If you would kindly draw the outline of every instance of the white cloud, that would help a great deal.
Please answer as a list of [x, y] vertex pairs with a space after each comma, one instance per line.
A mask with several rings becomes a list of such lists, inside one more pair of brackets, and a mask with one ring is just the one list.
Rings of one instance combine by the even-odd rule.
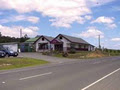
[[87, 16], [86, 14], [85, 19], [90, 20], [92, 19], [92, 16], [88, 15]]
[[[20, 13], [25, 13], [29, 12], [34, 11], [40, 12], [42, 15], [51, 17], [51, 18], [55, 20], [52, 20], [52, 26], [61, 27], [71, 27], [71, 25], [74, 21], [75, 22], [79, 22], [80, 24], [83, 23], [83, 21], [81, 22], [81, 20], [78, 21], [78, 20], [79, 18], [83, 17], [81, 16], [92, 14], [91, 7], [94, 7], [106, 4], [107, 3], [114, 1], [112, 0], [99, 0], [101, 1], [97, 0], [0, 0], [0, 9], [13, 9]], [[73, 19], [69, 22], [68, 18], [72, 18]], [[90, 19], [90, 17], [87, 17], [86, 19]], [[77, 19], [72, 17], [77, 17]], [[58, 23], [58, 25], [56, 24], [54, 23]], [[99, 2], [99, 4], [96, 3]], [[84, 19], [86, 18], [82, 18]], [[62, 25], [61, 23], [62, 21]], [[67, 20], [64, 20], [65, 19]], [[56, 22], [53, 22], [54, 21]]]
[[101, 38], [104, 38], [104, 33], [94, 27], [89, 27], [88, 30], [81, 32], [83, 33], [77, 34], [73, 34], [76, 36], [80, 37], [91, 38], [89, 37], [94, 38], [98, 38], [98, 34], [99, 36], [100, 34]]
[[60, 18], [52, 19], [48, 20], [52, 22], [52, 24], [50, 25], [58, 27], [63, 27], [70, 28], [72, 26], [69, 24], [72, 24], [72, 22], [76, 21], [77, 23], [82, 24], [85, 22], [84, 18], [80, 17], [72, 17], [70, 18], [66, 17], [64, 18]]
[[37, 35], [38, 35], [38, 29], [40, 28], [32, 26], [27, 27], [17, 26], [13, 26], [11, 27], [0, 25], [0, 31], [2, 34], [2, 35], [6, 36], [19, 37], [20, 37], [20, 29], [22, 29], [22, 35], [24, 36], [26, 33], [29, 37], [33, 37]]
[[113, 46], [117, 48], [117, 49], [120, 48], [120, 44], [116, 44]]
[[110, 17], [100, 16], [102, 17], [99, 17], [95, 20], [91, 22], [93, 23], [99, 23], [110, 24], [114, 22], [114, 17]]
[[34, 23], [38, 23], [39, 19], [38, 17], [33, 16], [29, 16], [28, 18], [27, 16], [27, 21]]
[[116, 18], [112, 17], [108, 17], [103, 16], [99, 17], [95, 20], [90, 23], [100, 23], [104, 24], [110, 28], [112, 29], [117, 27], [118, 26], [114, 23], [114, 19]]
[[120, 38], [112, 38], [111, 41], [116, 41], [116, 42], [120, 41]]
[[113, 23], [111, 24], [107, 24], [108, 27], [112, 29], [113, 29], [117, 27], [117, 25]]
[[0, 24], [3, 23], [8, 23], [10, 21], [7, 19], [0, 19]]
[[23, 15], [19, 15], [17, 16], [13, 16], [9, 17], [6, 19], [2, 19], [1, 18], [0, 23], [3, 23], [14, 22], [19, 21], [27, 21], [33, 23], [38, 23], [39, 22], [39, 18], [34, 16], [27, 16]]
[[93, 7], [104, 5], [113, 1], [116, 1], [114, 0], [86, 0], [86, 1], [88, 5], [88, 6]]

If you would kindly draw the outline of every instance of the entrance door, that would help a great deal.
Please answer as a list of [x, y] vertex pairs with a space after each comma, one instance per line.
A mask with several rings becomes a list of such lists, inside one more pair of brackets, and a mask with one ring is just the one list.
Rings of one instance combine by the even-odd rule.
[[48, 48], [48, 43], [39, 43], [39, 50], [47, 50]]
[[55, 44], [55, 50], [59, 51], [63, 51], [63, 44]]

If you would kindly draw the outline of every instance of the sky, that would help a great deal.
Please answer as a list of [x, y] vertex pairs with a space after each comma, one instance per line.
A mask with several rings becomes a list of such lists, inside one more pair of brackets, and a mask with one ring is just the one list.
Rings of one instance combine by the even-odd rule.
[[93, 45], [98, 46], [98, 37], [100, 34], [101, 40], [101, 46], [105, 48], [116, 49], [120, 49], [120, 0], [0, 0], [0, 31], [2, 35], [14, 37], [20, 37], [20, 29], [22, 29], [22, 35], [23, 37], [26, 33], [31, 38], [36, 36], [37, 35], [44, 35], [56, 37], [59, 34], [64, 34], [81, 38]]

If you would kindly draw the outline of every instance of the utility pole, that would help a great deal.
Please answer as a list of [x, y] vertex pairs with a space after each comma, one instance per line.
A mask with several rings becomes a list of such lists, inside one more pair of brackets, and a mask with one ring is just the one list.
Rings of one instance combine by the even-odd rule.
[[98, 35], [98, 37], [99, 49], [101, 49], [100, 40], [100, 35]]
[[22, 38], [22, 29], [20, 29], [20, 38]]

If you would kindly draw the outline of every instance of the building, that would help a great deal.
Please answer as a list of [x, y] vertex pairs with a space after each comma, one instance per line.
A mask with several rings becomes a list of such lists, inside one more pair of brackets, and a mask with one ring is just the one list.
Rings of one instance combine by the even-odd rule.
[[51, 37], [42, 35], [43, 36], [36, 36], [39, 37], [35, 42], [36, 51], [40, 51], [38, 52], [44, 51], [51, 50], [51, 43], [50, 42], [55, 38]]
[[34, 37], [36, 38], [31, 38], [27, 40], [23, 43], [20, 44], [20, 48], [21, 52], [31, 52], [36, 51], [36, 47], [34, 46], [36, 46], [35, 42], [37, 41], [39, 37]]
[[[37, 52], [47, 51], [51, 49], [51, 46], [50, 41], [51, 41], [55, 38], [51, 37], [42, 35], [41, 36], [37, 36], [34, 38], [29, 39], [25, 42], [24, 43], [24, 47], [26, 47], [28, 51], [34, 51], [31, 49], [35, 49], [33, 50]], [[25, 51], [26, 51], [26, 50], [25, 49]]]
[[2, 47], [10, 49], [16, 52], [18, 51], [18, 43], [14, 42], [9, 42], [11, 43], [0, 43], [0, 47], [1, 45]]
[[[86, 41], [80, 38], [70, 36], [62, 34], [59, 34], [58, 36], [54, 38], [49, 36], [43, 36], [45, 35], [38, 36], [34, 38], [32, 38], [26, 41], [25, 44], [26, 44], [30, 47], [28, 48], [34, 48], [35, 51], [38, 52], [53, 50], [54, 52], [54, 50], [61, 51], [68, 51], [74, 48], [75, 50], [82, 51], [94, 51], [94, 46], [90, 44]], [[30, 49], [29, 51], [31, 51]]]
[[80, 38], [70, 36], [61, 34], [58, 35], [58, 36], [54, 38], [51, 42], [52, 46], [53, 44], [54, 46], [53, 50], [69, 51], [72, 47], [73, 48], [76, 50], [81, 51], [93, 51], [94, 50], [94, 46], [90, 44], [84, 40]]

